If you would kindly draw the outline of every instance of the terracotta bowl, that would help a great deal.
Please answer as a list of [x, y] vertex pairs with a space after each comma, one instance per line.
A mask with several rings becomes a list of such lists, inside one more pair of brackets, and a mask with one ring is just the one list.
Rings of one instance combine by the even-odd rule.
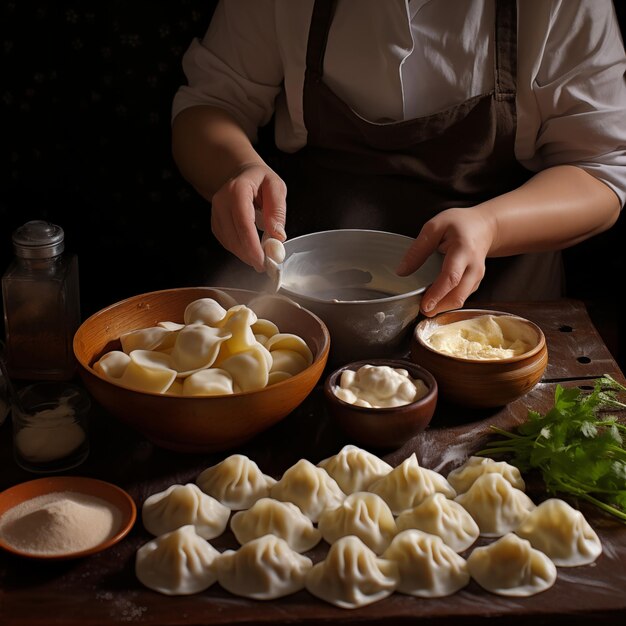
[[[94, 314], [80, 326], [74, 337], [74, 350], [79, 366], [79, 373], [88, 391], [103, 408], [160, 447], [185, 452], [208, 452], [226, 450], [243, 443], [284, 418], [298, 406], [313, 389], [321, 376], [328, 358], [330, 339], [326, 326], [318, 317], [283, 296], [264, 296], [252, 291], [198, 287], [165, 290], [138, 295], [112, 305]], [[267, 318], [277, 324], [281, 332], [298, 334], [312, 350], [314, 360], [308, 368], [292, 377], [259, 390], [220, 396], [184, 397], [139, 391], [118, 385], [94, 370], [93, 365], [104, 353], [120, 348], [119, 335], [130, 330], [153, 326], [162, 321], [183, 322], [183, 313], [188, 303], [201, 298], [213, 298], [226, 308], [238, 304], [247, 304], [262, 318]]]
[[59, 554], [38, 554], [19, 549], [0, 538], [0, 547], [14, 554], [30, 558], [49, 560], [60, 560], [76, 558], [92, 555], [108, 548], [122, 540], [131, 530], [136, 520], [137, 513], [135, 503], [129, 494], [119, 487], [111, 483], [91, 478], [72, 476], [56, 476], [37, 479], [18, 484], [0, 493], [0, 517], [10, 509], [34, 498], [52, 493], [63, 492], [73, 492], [99, 498], [106, 501], [118, 509], [121, 514], [118, 528], [109, 539], [91, 548], [84, 550]]
[[[438, 393], [438, 385], [432, 374], [424, 368], [405, 359], [370, 359], [349, 363], [333, 371], [325, 380], [324, 389], [325, 400], [330, 413], [335, 418], [342, 428], [356, 443], [373, 448], [398, 448], [409, 439], [426, 429], [430, 422], [436, 408]], [[338, 384], [342, 373], [345, 369], [357, 370], [366, 364], [387, 366], [406, 369], [412, 378], [424, 380], [429, 392], [422, 398], [412, 403], [402, 406], [386, 408], [372, 408], [356, 406], [342, 400], [335, 394], [334, 389]]]
[[[536, 324], [527, 319], [504, 312], [478, 309], [460, 309], [440, 314], [436, 317], [421, 320], [414, 329], [411, 346], [411, 359], [429, 370], [437, 379], [441, 399], [466, 407], [492, 407], [503, 406], [529, 392], [541, 379], [548, 362], [548, 353], [544, 333]], [[531, 348], [525, 353], [508, 358], [487, 360], [455, 357], [435, 350], [426, 342], [430, 334], [442, 326], [462, 320], [475, 318], [482, 315], [505, 316], [518, 321], [523, 325], [525, 336], [530, 337]]]

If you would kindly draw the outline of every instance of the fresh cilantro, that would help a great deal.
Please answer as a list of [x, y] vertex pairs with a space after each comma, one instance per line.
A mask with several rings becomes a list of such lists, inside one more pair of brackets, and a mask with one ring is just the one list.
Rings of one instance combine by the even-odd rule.
[[556, 387], [554, 406], [544, 415], [529, 409], [527, 420], [513, 433], [491, 426], [492, 430], [503, 438], [488, 443], [484, 449], [475, 454], [483, 456], [511, 455], [511, 463], [517, 466], [522, 472], [536, 469], [541, 472], [548, 492], [555, 494], [559, 492], [569, 494], [588, 501], [626, 523], [626, 450], [623, 444], [623, 438], [626, 428], [615, 415], [606, 415], [606, 411], [626, 409], [626, 405], [617, 399], [618, 392], [626, 392], [626, 388], [608, 374], [596, 379], [593, 391], [589, 393], [576, 388]]

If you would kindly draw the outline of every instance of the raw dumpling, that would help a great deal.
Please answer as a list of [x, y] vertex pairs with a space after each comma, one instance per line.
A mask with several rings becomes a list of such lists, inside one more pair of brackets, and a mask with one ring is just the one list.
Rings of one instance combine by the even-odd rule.
[[150, 541], [139, 548], [136, 554], [135, 569], [136, 575], [140, 582], [151, 589], [167, 595], [187, 595], [204, 591], [216, 581], [216, 575], [213, 568], [214, 561], [219, 553], [211, 544], [197, 534], [193, 526], [186, 525]]
[[271, 534], [285, 540], [292, 549], [299, 553], [308, 551], [318, 544], [322, 537], [320, 531], [314, 527], [310, 519], [303, 514], [295, 504], [288, 502], [282, 502], [269, 498], [261, 498], [250, 509], [234, 514], [231, 520], [231, 529], [239, 543], [243, 544], [267, 534]]
[[305, 370], [309, 365], [303, 356], [298, 352], [291, 350], [284, 350], [276, 349], [271, 351], [272, 361], [270, 372], [284, 372], [293, 376]]
[[297, 505], [300, 509], [311, 521], [316, 522], [324, 509], [329, 508], [336, 508], [346, 497], [334, 479], [324, 470], [317, 467], [305, 459], [301, 459], [286, 471], [282, 477], [270, 490], [270, 496], [278, 500], [291, 502]]
[[255, 344], [248, 350], [233, 355], [224, 360], [219, 362], [219, 367], [229, 372], [233, 379], [234, 385], [242, 392], [258, 390], [265, 387], [268, 382], [269, 371], [271, 366], [271, 357], [268, 351], [259, 343], [255, 339]]
[[381, 554], [388, 546], [397, 531], [396, 524], [392, 513], [385, 501], [376, 494], [364, 492], [357, 492], [350, 495], [336, 508], [326, 508], [319, 517], [318, 527], [325, 541], [331, 544], [341, 537], [352, 535], [356, 536], [377, 554]]
[[267, 386], [272, 385], [283, 381], [289, 379], [292, 375], [286, 372], [277, 371], [275, 372], [270, 372], [268, 376], [268, 381]]
[[118, 379], [120, 384], [145, 392], [164, 393], [169, 388], [176, 377], [177, 373], [172, 367], [171, 359], [169, 355], [154, 351], [140, 350], [135, 350], [129, 354], [130, 360], [122, 376]]
[[183, 387], [184, 389], [183, 379], [175, 378], [165, 392], [163, 392], [167, 394], [180, 396], [183, 395]]
[[163, 327], [157, 326], [130, 331], [121, 335], [120, 340], [123, 351], [128, 354], [134, 350], [140, 349], [143, 350], [159, 350], [173, 347], [176, 337], [176, 333]]
[[571, 567], [589, 564], [595, 561], [602, 551], [602, 545], [598, 536], [586, 520], [581, 512], [575, 509], [563, 500], [552, 498], [543, 502], [523, 520], [520, 526], [515, 530], [516, 534], [529, 541], [534, 548], [544, 553], [558, 566]]
[[466, 493], [459, 495], [455, 500], [467, 510], [479, 526], [481, 535], [489, 537], [498, 537], [516, 529], [526, 516], [535, 509], [535, 505], [529, 497], [522, 491], [513, 487], [503, 476], [497, 473], [488, 473], [479, 477]]
[[124, 352], [115, 350], [105, 354], [94, 364], [93, 369], [97, 372], [104, 374], [107, 378], [118, 379], [122, 377], [130, 361], [130, 356]]
[[310, 349], [304, 340], [300, 336], [289, 333], [276, 333], [270, 337], [266, 345], [267, 349], [271, 352], [278, 351], [282, 351], [295, 352], [301, 356], [307, 368], [313, 361], [313, 355]]
[[215, 562], [218, 583], [227, 590], [236, 595], [259, 600], [268, 600], [278, 598], [301, 590], [304, 586], [306, 574], [312, 568], [312, 560], [292, 550], [283, 539], [268, 534], [247, 543], [236, 551], [229, 550], [223, 553]]
[[200, 298], [188, 304], [184, 312], [184, 321], [186, 325], [201, 323], [210, 326], [217, 326], [223, 320], [226, 315], [226, 309], [215, 300], [211, 298]]
[[449, 498], [454, 498], [456, 494], [454, 490], [443, 476], [436, 472], [419, 466], [415, 452], [410, 457], [386, 475], [376, 481], [368, 487], [368, 491], [375, 493], [384, 499], [396, 515], [405, 510], [415, 507], [429, 495], [436, 492], [442, 493]]
[[175, 484], [163, 491], [149, 496], [144, 502], [142, 509], [142, 518], [144, 526], [151, 534], [157, 536], [167, 533], [185, 525], [191, 525], [195, 527], [197, 534], [205, 539], [210, 539], [221, 535], [227, 526], [230, 514], [230, 510], [215, 499], [204, 493], [195, 485], [190, 483], [185, 485]]
[[355, 608], [367, 605], [385, 598], [392, 594], [397, 585], [398, 573], [397, 565], [390, 560], [378, 558], [361, 540], [354, 536], [346, 536], [332, 544], [325, 559], [312, 567], [306, 578], [306, 589], [313, 595], [341, 608]]
[[326, 470], [329, 475], [334, 478], [344, 493], [349, 494], [360, 491], [364, 491], [375, 481], [391, 472], [392, 466], [373, 454], [356, 446], [349, 444], [343, 447], [340, 452], [318, 463], [318, 466]]
[[533, 548], [527, 540], [517, 537], [514, 533], [509, 533], [487, 546], [474, 549], [468, 559], [467, 564], [471, 577], [483, 588], [493, 593], [505, 596], [523, 597], [530, 596], [545, 590], [553, 585], [557, 576], [556, 567], [547, 555]]
[[219, 368], [210, 368], [198, 371], [185, 378], [182, 384], [182, 395], [189, 396], [198, 396], [225, 395], [234, 393], [232, 376], [227, 372]]
[[239, 454], [232, 454], [219, 463], [204, 470], [195, 481], [202, 491], [217, 499], [224, 505], [233, 510], [242, 510], [250, 507], [258, 500], [269, 495], [270, 488], [276, 483], [275, 479], [262, 473], [257, 464], [246, 456]]
[[399, 579], [397, 590], [402, 593], [420, 597], [441, 597], [451, 595], [468, 584], [470, 577], [465, 560], [442, 541], [440, 537], [414, 529], [408, 529], [396, 535], [388, 549], [384, 552], [383, 557], [397, 564], [399, 572]]
[[257, 320], [255, 313], [247, 307], [243, 307], [231, 315], [223, 326], [224, 330], [231, 333], [231, 337], [221, 346], [219, 357], [217, 361], [218, 364], [233, 355], [250, 350], [258, 343], [251, 327], [253, 323]]
[[525, 490], [525, 484], [518, 468], [510, 464], [503, 461], [497, 462], [490, 458], [486, 458], [475, 456], [471, 456], [464, 464], [450, 472], [447, 477], [448, 481], [458, 494], [465, 493], [475, 481], [479, 477], [486, 473], [499, 473], [514, 487], [523, 491]]
[[266, 340], [275, 335], [279, 333], [279, 329], [277, 325], [269, 320], [262, 318], [257, 318], [257, 320], [251, 327], [253, 334], [262, 336], [266, 338]]
[[212, 366], [216, 359], [220, 349], [220, 345], [231, 337], [232, 333], [226, 329], [214, 328], [200, 324], [186, 325], [177, 335], [176, 340], [171, 353], [173, 368], [179, 372], [179, 376], [184, 376]]
[[396, 520], [398, 530], [415, 529], [440, 537], [446, 545], [456, 552], [461, 552], [470, 547], [476, 540], [480, 534], [479, 527], [469, 513], [458, 503], [445, 497], [442, 493], [433, 493], [416, 507], [400, 514]]
[[162, 321], [157, 324], [160, 327], [173, 332], [181, 330], [184, 328], [185, 324], [175, 323], [177, 322], [166, 321]]

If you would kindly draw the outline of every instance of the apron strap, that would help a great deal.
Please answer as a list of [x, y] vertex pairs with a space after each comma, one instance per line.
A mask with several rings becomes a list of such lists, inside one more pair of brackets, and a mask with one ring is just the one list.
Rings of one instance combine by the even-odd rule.
[[323, 75], [323, 64], [327, 42], [328, 35], [335, 8], [336, 0], [315, 0], [313, 10], [309, 31], [306, 59], [306, 78], [312, 79], [316, 82], [321, 82]]
[[495, 98], [500, 101], [514, 98], [516, 93], [517, 69], [517, 0], [496, 0], [495, 60]]

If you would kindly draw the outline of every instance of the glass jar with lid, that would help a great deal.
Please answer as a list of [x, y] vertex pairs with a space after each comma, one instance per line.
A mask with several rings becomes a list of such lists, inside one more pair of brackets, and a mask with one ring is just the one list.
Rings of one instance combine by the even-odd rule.
[[77, 255], [66, 253], [64, 231], [60, 226], [45, 221], [38, 220], [28, 222], [14, 231], [12, 239], [15, 256], [2, 278], [2, 289], [5, 325], [6, 357], [9, 373], [12, 378], [39, 380], [70, 380], [74, 375], [76, 367], [72, 344], [74, 334], [80, 323], [78, 264]]

